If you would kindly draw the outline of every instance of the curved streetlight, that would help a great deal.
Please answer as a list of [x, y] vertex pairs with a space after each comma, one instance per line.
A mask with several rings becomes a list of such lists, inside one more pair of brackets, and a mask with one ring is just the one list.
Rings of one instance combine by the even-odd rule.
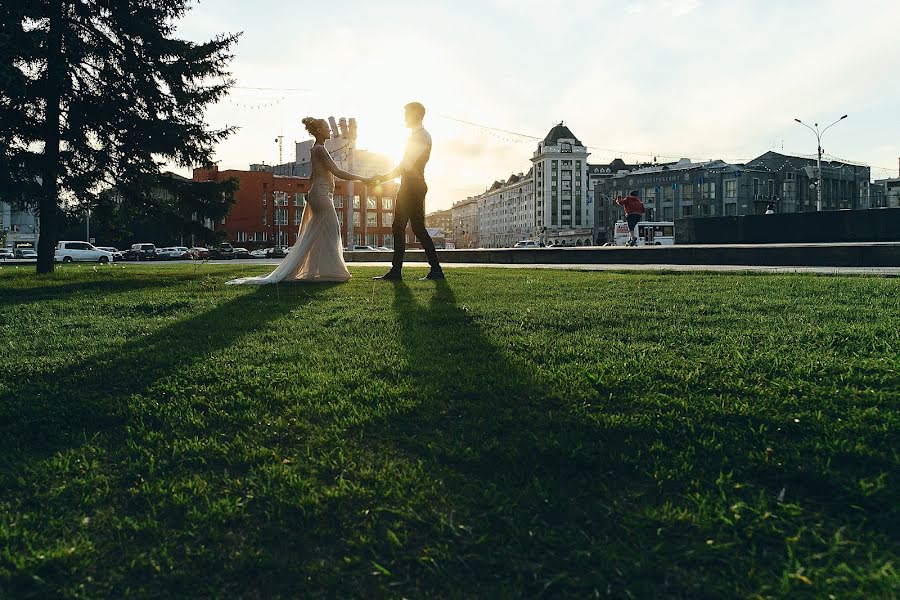
[[803, 122], [798, 118], [793, 119], [798, 123], [808, 128], [816, 135], [817, 141], [817, 211], [822, 211], [823, 193], [823, 187], [821, 165], [822, 152], [821, 139], [825, 132], [831, 127], [849, 116], [845, 114], [834, 122], [819, 131], [818, 123], [814, 123], [814, 127]]

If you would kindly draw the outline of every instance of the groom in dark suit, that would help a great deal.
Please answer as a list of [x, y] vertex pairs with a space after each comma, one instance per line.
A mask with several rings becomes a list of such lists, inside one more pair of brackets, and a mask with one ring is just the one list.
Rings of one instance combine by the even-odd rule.
[[431, 268], [427, 276], [421, 279], [444, 280], [444, 274], [438, 260], [433, 241], [425, 228], [425, 197], [428, 189], [424, 177], [425, 167], [430, 157], [432, 145], [431, 137], [422, 124], [425, 113], [425, 107], [416, 101], [405, 105], [405, 116], [406, 126], [412, 130], [402, 162], [392, 170], [382, 175], [371, 178], [368, 183], [372, 185], [401, 176], [401, 184], [397, 196], [392, 229], [394, 244], [393, 262], [392, 267], [387, 273], [373, 279], [380, 280], [400, 280], [406, 244], [406, 227], [409, 222], [416, 237], [422, 245]]

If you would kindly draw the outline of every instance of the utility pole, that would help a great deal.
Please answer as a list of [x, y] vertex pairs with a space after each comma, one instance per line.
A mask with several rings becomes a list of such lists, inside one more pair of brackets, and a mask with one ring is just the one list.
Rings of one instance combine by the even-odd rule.
[[[275, 247], [282, 248], [282, 241], [280, 215], [280, 209], [277, 203], [277, 194], [273, 189], [273, 215], [276, 225], [277, 237]], [[273, 171], [273, 178], [276, 174], [277, 168], [283, 164], [283, 135], [277, 135], [274, 141], [278, 144], [279, 156], [278, 164]], [[287, 212], [286, 205], [284, 211]]]
[[811, 127], [797, 118], [794, 119], [795, 121], [811, 130], [816, 135], [817, 141], [817, 211], [823, 211], [823, 182], [821, 164], [823, 150], [821, 144], [821, 139], [824, 135], [825, 131], [848, 116], [845, 114], [837, 120], [826, 127], [820, 133], [818, 123], [814, 123], [814, 127]]

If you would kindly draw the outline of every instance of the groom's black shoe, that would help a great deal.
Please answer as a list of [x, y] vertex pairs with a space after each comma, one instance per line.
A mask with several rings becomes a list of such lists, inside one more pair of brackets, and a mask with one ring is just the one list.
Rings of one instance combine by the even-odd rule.
[[398, 281], [402, 280], [402, 276], [400, 272], [390, 269], [385, 275], [373, 277], [373, 280]]
[[420, 280], [444, 280], [445, 276], [441, 268], [436, 269], [432, 268], [428, 274], [424, 277], [420, 278]]

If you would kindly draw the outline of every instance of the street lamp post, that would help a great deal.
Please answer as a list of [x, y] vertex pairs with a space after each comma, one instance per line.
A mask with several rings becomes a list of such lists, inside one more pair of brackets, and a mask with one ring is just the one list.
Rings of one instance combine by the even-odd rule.
[[808, 128], [816, 135], [817, 141], [817, 211], [822, 211], [823, 207], [823, 186], [821, 166], [822, 150], [821, 139], [824, 135], [825, 131], [848, 116], [845, 114], [837, 120], [826, 127], [820, 133], [818, 123], [814, 123], [814, 128], [796, 118], [794, 119], [796, 122]]

